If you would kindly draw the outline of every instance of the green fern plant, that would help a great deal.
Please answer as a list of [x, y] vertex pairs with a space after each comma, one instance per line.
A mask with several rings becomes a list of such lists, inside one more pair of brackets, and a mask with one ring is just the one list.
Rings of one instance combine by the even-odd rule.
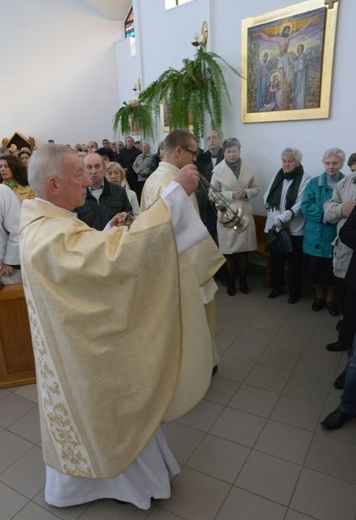
[[[204, 47], [200, 45], [193, 60], [183, 59], [183, 67], [179, 70], [171, 68], [165, 71], [153, 82], [139, 94], [136, 112], [135, 116], [144, 136], [152, 136], [156, 126], [153, 121], [158, 121], [162, 103], [167, 108], [170, 130], [181, 128], [192, 129], [199, 142], [204, 134], [204, 122], [206, 114], [209, 115], [212, 128], [219, 130], [222, 124], [222, 98], [224, 94], [231, 105], [231, 100], [223, 72], [217, 60], [221, 60], [233, 74], [242, 77], [239, 72], [216, 53], [204, 51]], [[114, 130], [118, 127], [119, 123], [123, 134], [129, 133], [128, 120], [126, 114], [127, 105], [125, 102], [123, 107], [114, 116]], [[143, 113], [139, 113], [139, 108], [145, 107]], [[151, 117], [147, 117], [149, 112]]]

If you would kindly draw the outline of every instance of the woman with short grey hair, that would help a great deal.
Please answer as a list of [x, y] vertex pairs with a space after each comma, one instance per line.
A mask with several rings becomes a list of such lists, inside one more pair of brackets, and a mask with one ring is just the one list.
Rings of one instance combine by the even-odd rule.
[[289, 229], [292, 243], [292, 253], [270, 253], [272, 291], [268, 294], [268, 298], [276, 298], [284, 292], [284, 282], [285, 263], [288, 262], [288, 278], [289, 296], [288, 303], [293, 304], [299, 300], [302, 288], [303, 242], [305, 219], [301, 211], [301, 203], [305, 189], [311, 177], [305, 173], [302, 164], [302, 153], [298, 149], [288, 147], [281, 152], [282, 166], [272, 180], [264, 196], [264, 201], [267, 212], [267, 217], [265, 229], [266, 234], [274, 226], [280, 228], [285, 227]]
[[256, 250], [257, 246], [256, 233], [252, 207], [250, 199], [258, 195], [259, 188], [255, 180], [253, 169], [247, 162], [240, 157], [241, 147], [240, 141], [235, 138], [228, 138], [223, 143], [224, 160], [215, 165], [212, 174], [211, 185], [217, 190], [233, 205], [241, 210], [244, 216], [249, 219], [249, 224], [246, 230], [238, 234], [231, 228], [221, 227], [218, 218], [217, 231], [219, 248], [226, 258], [228, 275], [228, 284], [227, 291], [230, 296], [234, 296], [236, 292], [235, 277], [238, 273], [241, 292], [247, 294], [249, 290], [246, 275], [248, 256], [248, 252]]
[[332, 198], [334, 186], [345, 176], [340, 172], [345, 160], [345, 153], [339, 148], [332, 148], [325, 151], [322, 160], [325, 170], [320, 176], [315, 177], [308, 183], [303, 197], [301, 209], [306, 220], [306, 224], [303, 245], [305, 278], [314, 286], [316, 295], [312, 305], [312, 311], [319, 311], [326, 306], [329, 312], [333, 316], [339, 315], [339, 308], [335, 298], [333, 287], [335, 280], [333, 269], [333, 242], [337, 235], [336, 225], [328, 222], [324, 217], [324, 203]]

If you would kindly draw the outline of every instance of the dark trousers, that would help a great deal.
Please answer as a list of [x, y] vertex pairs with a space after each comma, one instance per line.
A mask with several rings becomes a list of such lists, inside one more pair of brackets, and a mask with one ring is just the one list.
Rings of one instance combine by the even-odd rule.
[[282, 291], [284, 290], [285, 280], [284, 281], [285, 264], [287, 261], [288, 267], [288, 276], [289, 296], [293, 298], [299, 298], [302, 288], [303, 281], [302, 280], [303, 258], [303, 236], [291, 236], [293, 251], [290, 253], [270, 253], [271, 279], [272, 288]]

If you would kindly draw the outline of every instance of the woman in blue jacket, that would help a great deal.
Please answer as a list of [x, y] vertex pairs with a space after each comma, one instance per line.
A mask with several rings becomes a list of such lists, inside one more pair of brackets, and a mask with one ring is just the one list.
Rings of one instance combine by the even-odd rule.
[[345, 153], [339, 148], [331, 148], [324, 153], [322, 161], [326, 170], [321, 175], [312, 179], [307, 186], [302, 200], [301, 211], [306, 219], [306, 223], [303, 244], [305, 275], [307, 279], [315, 288], [316, 296], [312, 305], [312, 311], [320, 311], [326, 305], [331, 315], [337, 316], [339, 312], [333, 289], [333, 268], [332, 264], [333, 252], [332, 243], [336, 236], [336, 224], [329, 224], [324, 217], [323, 206], [326, 201], [331, 199], [334, 187], [344, 176], [340, 171], [344, 163]]

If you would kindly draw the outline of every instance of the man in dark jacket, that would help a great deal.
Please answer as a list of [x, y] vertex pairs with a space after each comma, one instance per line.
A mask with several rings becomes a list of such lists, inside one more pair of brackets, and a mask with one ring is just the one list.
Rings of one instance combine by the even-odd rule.
[[83, 160], [84, 169], [89, 174], [92, 184], [88, 189], [84, 205], [76, 210], [78, 214], [78, 218], [84, 222], [89, 226], [98, 230], [103, 230], [108, 222], [118, 213], [127, 212], [131, 212], [132, 208], [129, 202], [125, 188], [121, 186], [108, 182], [105, 177], [105, 165], [104, 158], [96, 153], [89, 153]]
[[133, 169], [133, 164], [137, 156], [141, 154], [140, 150], [134, 146], [134, 140], [131, 136], [127, 136], [125, 142], [125, 148], [121, 149], [119, 153], [118, 160], [119, 164], [124, 168], [127, 180], [132, 190], [138, 193], [138, 177], [137, 173]]
[[[221, 145], [221, 133], [215, 130], [210, 130], [206, 136], [206, 141], [208, 148], [205, 152], [203, 152], [198, 156], [196, 166], [197, 164], [198, 171], [208, 180], [209, 184], [212, 176], [212, 172], [215, 166], [224, 159], [224, 154]], [[202, 220], [208, 229], [209, 232], [216, 242], [217, 238], [216, 223], [216, 215], [207, 196], [201, 187], [196, 194], [199, 206], [200, 214]]]

